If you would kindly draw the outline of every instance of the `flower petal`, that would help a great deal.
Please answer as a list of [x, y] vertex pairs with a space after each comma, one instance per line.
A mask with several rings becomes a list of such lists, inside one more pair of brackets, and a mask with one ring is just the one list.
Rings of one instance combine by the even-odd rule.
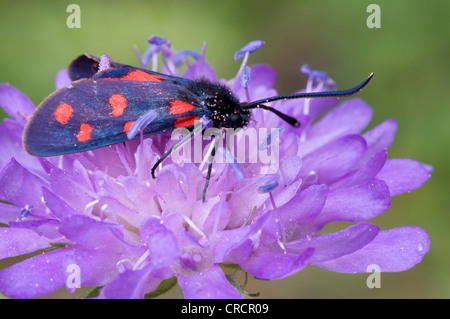
[[366, 127], [372, 118], [372, 110], [369, 105], [359, 98], [356, 98], [345, 101], [336, 108], [327, 113], [323, 118], [313, 125], [307, 133], [307, 140], [302, 144], [301, 153], [303, 155], [307, 154], [314, 149], [342, 136], [352, 134], [358, 133]]
[[375, 264], [380, 268], [381, 272], [398, 272], [407, 270], [423, 260], [424, 255], [428, 252], [430, 243], [428, 235], [423, 229], [413, 226], [407, 226], [389, 230], [381, 231], [372, 242], [355, 252], [327, 262], [317, 264], [317, 266], [336, 272], [351, 273], [361, 273], [368, 272], [368, 266]]
[[286, 244], [287, 251], [297, 252], [301, 252], [308, 248], [315, 248], [315, 253], [312, 257], [310, 263], [314, 264], [327, 261], [333, 259], [346, 255], [360, 249], [372, 241], [377, 236], [379, 229], [379, 227], [366, 222], [362, 222], [349, 227], [336, 233], [316, 235], [311, 238], [302, 239], [295, 243], [291, 244]]
[[57, 73], [55, 81], [55, 85], [56, 89], [60, 89], [66, 87], [70, 87], [71, 85], [72, 80], [70, 78], [69, 73], [67, 69], [62, 69]]
[[390, 195], [394, 196], [420, 188], [430, 177], [430, 170], [421, 163], [410, 159], [389, 159], [386, 163], [378, 175], [377, 178], [385, 181], [389, 187]]
[[239, 299], [243, 298], [227, 279], [219, 266], [213, 265], [211, 268], [203, 270], [192, 275], [177, 275], [178, 283], [182, 289], [185, 299]]
[[20, 214], [21, 210], [21, 208], [15, 205], [0, 202], [0, 223], [7, 224], [9, 224], [9, 222], [17, 220]]
[[18, 122], [25, 123], [27, 118], [35, 111], [35, 107], [31, 100], [27, 96], [17, 89], [9, 84], [3, 82], [0, 86], [0, 106], [13, 118]]
[[212, 248], [214, 252], [213, 257], [213, 262], [218, 263], [225, 262], [238, 264], [248, 258], [253, 246], [259, 245], [261, 237], [261, 231], [266, 225], [266, 223], [271, 223], [276, 218], [274, 210], [261, 216], [253, 223], [247, 226], [218, 232], [209, 238]]
[[365, 140], [359, 135], [353, 134], [341, 137], [313, 151], [303, 158], [303, 164], [299, 175], [303, 180], [303, 187], [309, 186], [312, 183], [308, 183], [307, 176], [313, 172], [317, 179], [315, 183], [318, 184], [331, 184], [351, 171], [351, 170], [365, 152], [367, 148]]
[[0, 227], [0, 259], [17, 256], [20, 255], [36, 251], [37, 250], [50, 247], [50, 243], [48, 239], [40, 236], [33, 231], [28, 229]]
[[297, 193], [294, 198], [280, 208], [280, 212], [279, 213], [284, 227], [289, 227], [298, 223], [310, 220], [319, 214], [325, 205], [328, 193], [328, 186], [321, 184], [323, 185], [313, 185]]
[[380, 171], [386, 163], [387, 155], [387, 150], [381, 150], [370, 158], [363, 166], [355, 170], [343, 178], [332, 185], [331, 189], [334, 189], [346, 187], [353, 186], [371, 179], [375, 178]]
[[393, 119], [388, 119], [370, 130], [363, 134], [363, 136], [367, 143], [368, 147], [367, 151], [361, 159], [357, 166], [358, 167], [362, 166], [363, 164], [375, 154], [381, 151], [386, 150], [389, 148], [394, 139], [397, 128], [397, 122]]
[[133, 270], [127, 269], [104, 287], [99, 298], [116, 299], [144, 299], [144, 294], [157, 288], [161, 280], [154, 279], [151, 275], [152, 268], [151, 265], [147, 265], [139, 270]]
[[41, 201], [42, 193], [42, 187], [47, 185], [42, 179], [35, 175], [25, 168], [13, 158], [12, 158], [0, 172], [0, 199], [13, 203], [20, 207], [24, 207], [25, 205], [29, 205], [35, 208], [45, 209]]
[[62, 241], [64, 238], [64, 236], [60, 234], [59, 230], [61, 223], [58, 219], [44, 219], [40, 218], [35, 220], [23, 220], [16, 222], [10, 222], [10, 226], [19, 229], [27, 229], [32, 231], [41, 236], [45, 237], [49, 241], [54, 243]]
[[252, 275], [260, 279], [266, 279], [271, 280], [284, 278], [299, 271], [309, 264], [309, 262], [314, 253], [314, 248], [308, 248], [300, 254], [287, 254], [280, 252], [276, 252], [268, 248], [263, 246], [252, 252], [251, 256], [246, 261], [240, 264], [242, 269]]
[[87, 216], [81, 215], [73, 215], [64, 219], [59, 231], [69, 239], [87, 248], [96, 249], [110, 249], [113, 251], [122, 251], [121, 244], [118, 238], [122, 233], [123, 225], [97, 221]]
[[5, 295], [12, 298], [34, 298], [48, 294], [64, 286], [66, 282], [65, 277], [65, 270], [62, 266], [62, 262], [66, 254], [74, 248], [65, 248], [59, 249], [35, 256], [13, 265], [1, 271], [0, 272], [0, 291]]
[[377, 179], [373, 179], [351, 187], [339, 189], [329, 193], [327, 199], [325, 206], [314, 222], [319, 230], [326, 224], [335, 221], [348, 221], [352, 222], [366, 220], [374, 217], [382, 213], [390, 207], [390, 196], [388, 187], [384, 181]]
[[193, 79], [197, 79], [202, 77], [214, 82], [217, 81], [217, 76], [214, 69], [202, 58], [192, 64], [190, 64], [183, 75], [184, 78]]
[[153, 274], [155, 277], [166, 279], [171, 276], [164, 277], [165, 272], [171, 265], [174, 262], [180, 257], [180, 251], [178, 247], [176, 238], [172, 232], [167, 230], [160, 230], [149, 235], [147, 244], [149, 252], [150, 258], [151, 258], [150, 263], [154, 269]]
[[76, 249], [67, 253], [64, 258], [61, 265], [62, 269], [66, 269], [66, 281], [71, 280], [70, 276], [74, 273], [69, 270], [75, 265], [78, 267], [80, 274], [80, 286], [103, 286], [113, 279], [118, 275], [118, 270], [116, 266], [122, 257], [120, 254], [111, 250], [95, 249]]

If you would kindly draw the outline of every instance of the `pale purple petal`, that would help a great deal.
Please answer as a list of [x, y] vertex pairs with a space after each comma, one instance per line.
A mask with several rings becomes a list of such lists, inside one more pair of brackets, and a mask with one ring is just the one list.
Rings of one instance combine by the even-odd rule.
[[327, 199], [325, 206], [314, 222], [319, 229], [327, 223], [335, 221], [348, 221], [352, 222], [366, 220], [374, 217], [386, 211], [390, 206], [390, 196], [388, 187], [384, 181], [377, 179], [373, 179], [351, 187], [339, 189], [329, 193]]
[[370, 243], [354, 253], [326, 262], [317, 264], [317, 266], [336, 272], [351, 273], [359, 273], [370, 272], [367, 267], [374, 264], [379, 267], [381, 272], [398, 272], [408, 270], [421, 261], [429, 249], [430, 240], [427, 234], [423, 229], [413, 226], [407, 226], [389, 230], [380, 231], [376, 238]]
[[104, 287], [99, 298], [116, 299], [144, 299], [144, 294], [157, 288], [161, 280], [155, 280], [151, 275], [152, 268], [150, 264], [139, 270], [133, 270], [127, 269]]
[[375, 178], [385, 164], [387, 159], [387, 150], [381, 150], [373, 156], [361, 167], [355, 170], [340, 180], [333, 184], [331, 188], [334, 189], [345, 187], [353, 186], [371, 179]]
[[37, 250], [47, 248], [50, 246], [49, 240], [37, 234], [34, 231], [27, 229], [0, 227], [0, 257], [1, 259], [20, 255], [36, 251]]
[[27, 118], [35, 111], [35, 107], [31, 100], [24, 94], [14, 87], [9, 84], [4, 83], [0, 85], [0, 105], [12, 118], [21, 123], [25, 123]]
[[412, 191], [422, 186], [430, 177], [430, 169], [421, 163], [410, 159], [389, 159], [386, 163], [378, 175], [377, 178], [385, 181], [388, 185], [391, 196], [393, 196]]
[[231, 206], [226, 202], [221, 201], [219, 197], [214, 197], [209, 200], [205, 203], [197, 202], [193, 208], [192, 220], [196, 225], [200, 226], [204, 233], [211, 233], [216, 226], [216, 231], [224, 229], [227, 225], [230, 220], [231, 212]]
[[[68, 252], [65, 256], [62, 262], [62, 269], [66, 269], [66, 276], [70, 277], [74, 273], [70, 271], [70, 267], [74, 265], [78, 266], [80, 277], [80, 286], [103, 286], [115, 278], [118, 274], [117, 263], [121, 260], [122, 256], [120, 253], [112, 250], [94, 249], [77, 249]], [[66, 280], [71, 278], [66, 278]]]
[[21, 229], [21, 228], [30, 230], [39, 235], [45, 237], [48, 241], [54, 243], [66, 240], [64, 237], [59, 231], [61, 224], [60, 220], [54, 219], [36, 219], [34, 220], [23, 220], [16, 222], [10, 222], [9, 225], [14, 228]]
[[192, 275], [181, 275], [177, 276], [179, 284], [183, 291], [184, 298], [187, 299], [239, 299], [243, 298], [231, 284], [228, 280], [219, 266], [213, 265], [211, 268], [203, 270]]
[[260, 279], [270, 279], [268, 280], [280, 279], [291, 275], [299, 271], [309, 264], [315, 250], [312, 248], [308, 248], [300, 254], [281, 253], [264, 247], [262, 247], [253, 252], [247, 260], [241, 264], [242, 269], [254, 276]]
[[356, 166], [361, 166], [370, 158], [375, 154], [383, 150], [387, 150], [393, 141], [396, 133], [397, 127], [397, 122], [393, 119], [388, 119], [370, 130], [363, 134], [363, 136], [367, 143], [368, 149], [365, 155], [361, 158], [360, 163]]
[[48, 294], [62, 287], [66, 284], [66, 273], [62, 266], [62, 262], [66, 254], [74, 248], [65, 248], [59, 249], [35, 256], [13, 265], [1, 271], [0, 272], [0, 291], [5, 295], [12, 298], [34, 298]]
[[269, 65], [263, 64], [256, 64], [251, 66], [251, 72], [252, 76], [248, 86], [249, 89], [255, 89], [260, 86], [268, 88], [272, 88], [275, 84], [277, 80], [277, 74], [275, 70]]
[[238, 264], [246, 259], [250, 254], [253, 245], [258, 245], [261, 239], [261, 230], [269, 223], [275, 219], [275, 213], [272, 211], [260, 216], [255, 222], [248, 226], [222, 231], [215, 234], [209, 240], [214, 252], [214, 262], [218, 263], [225, 262]]
[[111, 223], [101, 222], [93, 219], [87, 216], [79, 215], [73, 215], [63, 220], [64, 221], [60, 229], [61, 234], [65, 235], [68, 239], [78, 243], [87, 248], [98, 249], [105, 249], [120, 250], [121, 246], [121, 242], [117, 238], [121, 236], [123, 225], [119, 225]]
[[[41, 161], [48, 173], [47, 179], [51, 185], [50, 190], [56, 195], [64, 199], [68, 205], [81, 212], [83, 212], [87, 204], [91, 203], [95, 198], [95, 194], [93, 190], [89, 189], [89, 186], [83, 178], [83, 176], [74, 172], [65, 171], [57, 167], [46, 160]], [[81, 184], [85, 187], [80, 187]]]
[[365, 102], [358, 98], [354, 98], [346, 101], [336, 108], [329, 112], [321, 119], [311, 127], [307, 133], [308, 139], [302, 146], [301, 151], [302, 154], [307, 154], [311, 150], [327, 143], [332, 140], [345, 135], [358, 133], [366, 127], [372, 118], [372, 109]]
[[304, 182], [304, 186], [308, 184], [306, 178], [308, 174], [314, 173], [317, 177], [316, 183], [323, 184], [331, 184], [348, 173], [358, 161], [367, 149], [365, 140], [359, 135], [354, 134], [341, 137], [317, 149], [304, 157], [300, 175]]
[[379, 231], [379, 227], [366, 222], [362, 222], [335, 233], [325, 234], [321, 234], [316, 236], [304, 238], [294, 243], [285, 244], [289, 252], [301, 252], [308, 248], [314, 248], [315, 252], [310, 261], [311, 264], [319, 263], [334, 259], [354, 252], [360, 249], [372, 241], [377, 235]]
[[56, 76], [55, 85], [56, 89], [61, 89], [65, 87], [70, 87], [71, 85], [72, 80], [71, 80], [67, 69], [63, 69], [59, 71]]
[[25, 168], [13, 158], [12, 158], [6, 166], [0, 171], [0, 199], [13, 203], [18, 206], [23, 207], [26, 205], [32, 205], [34, 208], [45, 209], [41, 201], [42, 193], [42, 187], [48, 185], [44, 180], [35, 175]]
[[281, 207], [279, 213], [285, 227], [289, 227], [295, 224], [309, 220], [317, 216], [322, 210], [326, 202], [328, 193], [328, 187], [325, 185], [313, 185], [297, 193], [295, 197]]
[[147, 244], [149, 252], [150, 258], [150, 263], [154, 270], [154, 276], [165, 279], [163, 274], [167, 274], [166, 270], [168, 270], [172, 263], [174, 263], [180, 256], [180, 251], [177, 244], [177, 240], [172, 232], [167, 230], [161, 230], [154, 233], [149, 236]]
[[79, 212], [75, 210], [71, 207], [63, 200], [59, 197], [54, 194], [49, 190], [48, 191], [47, 187], [42, 188], [43, 192], [43, 196], [47, 206], [57, 218], [62, 219], [70, 217], [70, 216], [80, 214]]
[[267, 200], [269, 194], [260, 193], [257, 191], [259, 187], [267, 182], [267, 181], [272, 179], [270, 175], [267, 175], [252, 179], [249, 178], [244, 180], [236, 185], [235, 190], [231, 195], [229, 201], [232, 209], [231, 212], [231, 217], [229, 227], [233, 228], [242, 226], [248, 218], [250, 212], [252, 211], [253, 207], [258, 207]]
[[21, 209], [21, 208], [15, 205], [8, 204], [1, 202], [0, 203], [0, 223], [7, 224], [9, 224], [9, 222], [17, 220], [19, 216]]
[[205, 78], [210, 80], [211, 81], [217, 81], [217, 76], [214, 69], [203, 59], [199, 59], [198, 61], [192, 64], [190, 64], [183, 75], [183, 77], [190, 79], [196, 79], [204, 77]]

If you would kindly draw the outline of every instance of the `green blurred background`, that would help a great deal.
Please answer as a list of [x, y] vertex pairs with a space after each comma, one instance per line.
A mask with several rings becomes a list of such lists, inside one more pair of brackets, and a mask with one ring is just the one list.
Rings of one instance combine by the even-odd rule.
[[[368, 289], [366, 285], [367, 274], [350, 275], [334, 273], [311, 266], [293, 276], [279, 281], [264, 282], [251, 279], [245, 290], [251, 293], [258, 292], [265, 298], [450, 298], [449, 219], [450, 196], [447, 188], [450, 180], [448, 139], [450, 131], [449, 83], [450, 45], [448, 14], [450, 7], [450, 1], [395, 0], [373, 1], [358, 0], [284, 1], [249, 0], [205, 1], [104, 1], [73, 0], [69, 1], [10, 1], [0, 0], [0, 82], [9, 82], [25, 93], [37, 104], [54, 90], [54, 79], [57, 71], [66, 67], [73, 58], [82, 53], [90, 53], [98, 56], [106, 52], [118, 62], [137, 65], [133, 45], [137, 45], [142, 53], [147, 47], [147, 39], [152, 35], [167, 37], [175, 50], [188, 49], [200, 51], [205, 40], [208, 44], [207, 59], [215, 68], [220, 78], [229, 78], [235, 75], [241, 63], [233, 60], [234, 53], [249, 41], [257, 39], [266, 41], [266, 45], [250, 57], [250, 63], [268, 63], [275, 67], [279, 76], [276, 88], [281, 94], [289, 93], [304, 86], [307, 78], [298, 71], [301, 64], [307, 63], [316, 69], [325, 70], [342, 89], [355, 85], [371, 72], [375, 72], [374, 80], [361, 95], [375, 110], [371, 127], [388, 118], [395, 118], [398, 122], [398, 133], [389, 153], [389, 158], [406, 157], [433, 165], [434, 169], [431, 179], [419, 190], [393, 198], [392, 206], [386, 213], [371, 221], [385, 229], [406, 225], [416, 225], [426, 229], [431, 238], [431, 248], [422, 263], [403, 273], [382, 273], [381, 288]], [[66, 25], [67, 7], [72, 2], [81, 7], [81, 29], [69, 29]], [[372, 3], [379, 4], [381, 11], [381, 29], [367, 28], [367, 6]]]

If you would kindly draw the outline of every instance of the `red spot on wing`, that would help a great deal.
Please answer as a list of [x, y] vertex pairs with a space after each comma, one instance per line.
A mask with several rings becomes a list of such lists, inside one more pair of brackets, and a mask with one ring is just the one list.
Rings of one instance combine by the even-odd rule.
[[140, 70], [133, 70], [129, 72], [124, 76], [119, 79], [123, 80], [142, 81], [152, 81], [159, 82], [164, 79], [166, 79], [165, 77], [153, 74], [148, 73]]
[[73, 112], [73, 108], [69, 105], [65, 103], [61, 103], [56, 109], [54, 112], [54, 118], [61, 124], [67, 124], [67, 123], [72, 116], [74, 111]]
[[136, 121], [128, 121], [130, 122], [126, 122], [124, 126], [123, 132], [126, 134], [128, 134], [129, 129], [130, 129], [135, 122]]
[[123, 115], [124, 111], [127, 106], [127, 101], [125, 97], [119, 94], [114, 94], [110, 96], [109, 103], [112, 107], [113, 108], [112, 113], [113, 116], [116, 117]]
[[196, 122], [200, 120], [198, 116], [186, 116], [184, 117], [178, 118], [175, 122], [175, 124], [174, 124], [176, 128], [188, 127], [194, 125]]
[[85, 142], [89, 140], [90, 140], [92, 131], [93, 129], [91, 125], [83, 123], [83, 124], [80, 125], [80, 130], [77, 136], [78, 141], [81, 142]]
[[196, 106], [180, 100], [175, 100], [170, 102], [171, 106], [169, 110], [172, 115], [176, 115], [185, 113], [196, 108]]

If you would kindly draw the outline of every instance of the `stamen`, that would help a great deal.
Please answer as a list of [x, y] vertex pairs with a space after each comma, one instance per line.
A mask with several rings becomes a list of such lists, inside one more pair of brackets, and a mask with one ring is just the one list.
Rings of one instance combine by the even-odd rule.
[[146, 68], [146, 65], [144, 65], [143, 61], [138, 48], [137, 45], [134, 45], [134, 50], [141, 67], [142, 68]]
[[[132, 263], [129, 259], [125, 258], [120, 260], [116, 263], [116, 267], [119, 273], [123, 273], [127, 268], [132, 268]], [[128, 264], [128, 267], [125, 266], [125, 264]]]
[[145, 250], [145, 251], [139, 258], [135, 263], [133, 266], [133, 270], [137, 270], [141, 268], [142, 267], [145, 260], [146, 260], [150, 253], [148, 249]]
[[99, 72], [105, 70], [109, 69], [111, 66], [110, 59], [107, 54], [102, 54], [100, 58], [99, 67]]
[[136, 136], [138, 132], [142, 130], [142, 131], [154, 120], [158, 117], [158, 113], [154, 110], [150, 110], [145, 113], [137, 120], [133, 123], [131, 127], [128, 131], [127, 136], [128, 139], [132, 139]]
[[240, 181], [244, 179], [244, 175], [237, 162], [236, 158], [230, 153], [228, 149], [224, 148], [221, 148], [224, 150], [226, 159], [226, 163], [228, 163], [232, 169], [236, 178]]
[[129, 176], [134, 176], [134, 175], [129, 165], [124, 152], [123, 151], [123, 145], [121, 144], [116, 144], [116, 150], [120, 160], [125, 168]]
[[206, 237], [206, 236], [196, 224], [189, 218], [186, 215], [182, 214], [181, 214], [184, 221], [196, 232], [202, 237]]
[[276, 179], [272, 179], [270, 180], [264, 184], [258, 187], [257, 191], [262, 194], [265, 193], [270, 193], [275, 190], [278, 186], [278, 180]]
[[234, 60], [237, 61], [240, 57], [244, 56], [248, 53], [252, 53], [258, 50], [263, 46], [265, 42], [260, 40], [254, 40], [245, 45], [245, 46], [235, 53]]
[[17, 217], [17, 221], [21, 221], [24, 218], [28, 217], [31, 212], [31, 211], [33, 208], [33, 206], [28, 204], [24, 206], [21, 211], [18, 218]]
[[140, 60], [142, 68], [147, 68], [149, 62], [151, 58], [152, 60], [152, 71], [157, 71], [158, 65], [158, 60], [157, 53], [161, 51], [161, 46], [166, 45], [170, 47], [170, 42], [166, 39], [161, 37], [153, 36], [151, 37], [150, 37], [148, 41], [150, 45]]
[[241, 86], [244, 88], [246, 95], [247, 101], [249, 102], [251, 101], [249, 93], [248, 86], [251, 76], [251, 68], [247, 66], [244, 69], [243, 73], [241, 74], [240, 81]]
[[95, 200], [85, 205], [84, 210], [84, 215], [91, 215], [92, 211], [92, 209], [91, 208], [96, 205], [99, 201], [100, 200]]
[[104, 211], [108, 208], [108, 204], [103, 204], [105, 205], [102, 205], [99, 212], [99, 216], [102, 222], [104, 219]]
[[185, 62], [187, 62], [189, 57], [190, 57], [197, 61], [198, 60], [201, 58], [202, 58], [202, 54], [192, 50], [182, 50], [173, 55], [171, 59], [174, 64], [178, 67], [184, 63]]
[[265, 150], [270, 146], [271, 146], [273, 142], [280, 138], [281, 134], [285, 131], [285, 129], [282, 125], [281, 127], [276, 128], [269, 133], [264, 140], [260, 143], [259, 148], [260, 151]]
[[272, 179], [270, 180], [264, 184], [258, 187], [258, 192], [261, 193], [269, 193], [269, 197], [274, 211], [275, 211], [277, 216], [276, 221], [279, 225], [279, 229], [281, 236], [281, 241], [278, 237], [277, 242], [278, 244], [283, 251], [285, 253], [286, 253], [286, 249], [284, 244], [286, 243], [286, 233], [281, 221], [280, 215], [272, 193], [278, 186], [278, 180], [276, 179]]
[[234, 57], [235, 61], [239, 60], [240, 57], [244, 57], [240, 68], [235, 78], [235, 80], [232, 86], [233, 87], [235, 85], [243, 72], [248, 60], [249, 55], [254, 52], [258, 50], [264, 45], [264, 41], [259, 40], [255, 40], [250, 42], [238, 51], [236, 52]]

